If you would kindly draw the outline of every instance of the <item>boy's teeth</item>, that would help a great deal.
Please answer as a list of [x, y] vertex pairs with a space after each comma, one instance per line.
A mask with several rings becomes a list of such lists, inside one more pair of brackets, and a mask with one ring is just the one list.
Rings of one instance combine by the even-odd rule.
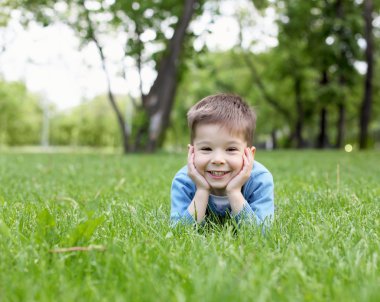
[[222, 176], [228, 172], [218, 171], [210, 171], [211, 174], [215, 176]]

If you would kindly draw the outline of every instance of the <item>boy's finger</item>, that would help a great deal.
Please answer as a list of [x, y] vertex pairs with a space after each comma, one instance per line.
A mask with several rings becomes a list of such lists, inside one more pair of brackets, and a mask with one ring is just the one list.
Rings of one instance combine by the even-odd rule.
[[249, 161], [246, 154], [243, 154], [243, 168], [244, 170], [247, 166], [248, 164], [249, 166]]
[[254, 150], [253, 152], [251, 148], [247, 148], [247, 152], [249, 157], [252, 158], [253, 158]]
[[253, 159], [252, 156], [252, 155], [249, 148], [246, 148], [245, 151], [245, 155], [247, 159], [249, 165], [251, 163]]
[[189, 143], [188, 148], [188, 160], [190, 160], [193, 153], [193, 148]]
[[254, 160], [255, 152], [256, 152], [256, 148], [252, 146], [252, 147], [249, 148], [249, 153], [251, 154], [252, 158], [252, 160]]
[[189, 161], [190, 168], [193, 174], [196, 173], [197, 173], [196, 166], [195, 168], [194, 160], [195, 154], [192, 152], [190, 155], [190, 163]]
[[251, 148], [247, 148], [246, 150], [247, 154], [247, 156], [250, 160], [252, 157], [252, 153], [250, 149]]

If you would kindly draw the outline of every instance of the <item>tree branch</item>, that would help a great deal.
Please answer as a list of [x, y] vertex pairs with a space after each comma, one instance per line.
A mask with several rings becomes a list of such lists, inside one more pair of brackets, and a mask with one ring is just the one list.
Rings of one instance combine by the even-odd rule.
[[81, 7], [83, 7], [87, 23], [89, 28], [88, 32], [90, 36], [89, 37], [95, 44], [99, 52], [101, 60], [103, 70], [105, 74], [107, 83], [107, 88], [108, 98], [111, 104], [111, 105], [115, 112], [118, 120], [119, 126], [122, 132], [123, 148], [125, 153], [129, 151], [128, 133], [125, 121], [117, 104], [113, 93], [111, 87], [110, 75], [109, 74], [106, 65], [106, 61], [103, 49], [97, 37], [91, 20], [89, 14], [90, 12], [86, 9], [84, 5]]
[[256, 68], [250, 59], [247, 53], [243, 52], [243, 56], [245, 63], [246, 61], [247, 66], [251, 73], [253, 79], [262, 94], [265, 99], [274, 109], [280, 113], [287, 119], [289, 118], [290, 114], [290, 112], [284, 107], [268, 93], [264, 84], [261, 79], [258, 75]]

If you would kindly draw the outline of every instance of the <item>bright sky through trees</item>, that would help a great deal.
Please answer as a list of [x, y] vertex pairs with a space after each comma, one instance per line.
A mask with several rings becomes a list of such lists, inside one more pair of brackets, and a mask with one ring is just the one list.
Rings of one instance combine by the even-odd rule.
[[[50, 102], [54, 102], [59, 109], [69, 108], [77, 104], [82, 100], [91, 98], [106, 91], [106, 85], [97, 50], [94, 45], [89, 45], [79, 50], [79, 41], [68, 27], [62, 24], [53, 25], [43, 28], [36, 24], [31, 24], [28, 30], [23, 29], [19, 23], [17, 14], [15, 14], [8, 27], [0, 30], [0, 47], [6, 46], [5, 50], [0, 56], [0, 75], [9, 81], [23, 80], [30, 90], [41, 95]], [[245, 5], [245, 10], [250, 9], [252, 14], [257, 14], [250, 3], [245, 0], [240, 0], [238, 6], [236, 1], [226, 1], [222, 2], [221, 10], [222, 16], [216, 17], [214, 24], [209, 25], [210, 33], [203, 32], [212, 17], [208, 12], [192, 23], [191, 28], [200, 36], [195, 42], [194, 48], [200, 48], [205, 44], [211, 49], [227, 50], [237, 44], [238, 26], [234, 16], [236, 10]], [[125, 62], [128, 72], [125, 80], [120, 74], [120, 63], [123, 56], [122, 46], [117, 36], [110, 36], [105, 44], [108, 68], [112, 76], [112, 88], [115, 93], [138, 95], [138, 75], [133, 61]], [[267, 47], [276, 46], [276, 27], [274, 23], [275, 16], [273, 10], [268, 9], [265, 17], [255, 16], [258, 21], [253, 29], [244, 33], [246, 46], [253, 40], [261, 42], [254, 46], [256, 51], [261, 51]], [[142, 70], [146, 92], [154, 79], [153, 68], [146, 67]]]

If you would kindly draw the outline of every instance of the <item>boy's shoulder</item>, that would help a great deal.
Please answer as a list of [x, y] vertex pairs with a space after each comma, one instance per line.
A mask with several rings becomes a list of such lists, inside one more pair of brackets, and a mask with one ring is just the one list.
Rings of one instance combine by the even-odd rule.
[[191, 179], [188, 175], [188, 169], [187, 165], [186, 165], [182, 167], [175, 175], [174, 179], [178, 179], [179, 178], [185, 180], [191, 181]]
[[273, 181], [273, 177], [269, 170], [262, 164], [260, 162], [256, 161], [255, 160], [254, 165], [249, 178], [242, 188], [244, 196], [246, 196], [250, 195], [252, 191], [256, 191], [259, 188], [273, 188], [274, 184]]
[[269, 170], [262, 164], [259, 162], [255, 160], [254, 163], [254, 165], [252, 170], [251, 175], [256, 175], [264, 173], [268, 173], [271, 174]]
[[192, 181], [190, 177], [187, 173], [187, 166], [188, 165], [184, 166], [180, 169], [178, 171], [175, 175], [173, 179], [173, 180], [178, 179], [179, 179], [183, 182], [187, 182], [191, 183]]

